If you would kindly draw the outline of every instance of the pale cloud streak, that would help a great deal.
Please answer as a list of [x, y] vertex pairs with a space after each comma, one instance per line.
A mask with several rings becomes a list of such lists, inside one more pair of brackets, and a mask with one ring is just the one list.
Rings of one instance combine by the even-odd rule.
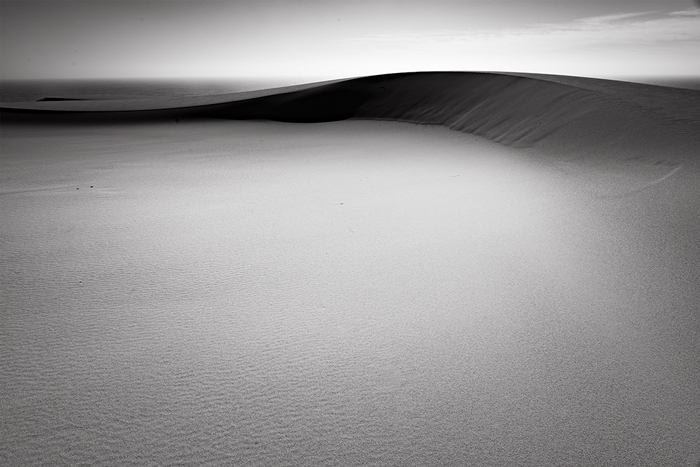
[[[395, 35], [375, 35], [352, 39], [356, 45], [378, 45], [441, 57], [446, 65], [452, 57], [470, 57], [465, 62], [478, 69], [516, 69], [524, 64], [534, 71], [561, 73], [576, 71], [575, 61], [580, 58], [579, 68], [583, 69], [584, 63], [599, 64], [599, 71], [618, 75], [626, 69], [642, 74], [647, 67], [649, 74], [660, 74], [662, 70], [673, 74], [700, 74], [700, 60], [700, 9], [693, 9], [663, 14], [655, 12], [640, 12], [581, 18], [567, 23], [551, 24], [534, 24], [528, 27], [502, 30], [446, 30], [423, 33]], [[564, 64], [570, 68], [559, 70]]]
[[576, 20], [576, 22], [594, 25], [599, 24], [603, 24], [612, 23], [624, 20], [646, 16], [654, 13], [653, 11], [651, 12], [641, 12], [627, 13], [589, 17]]
[[700, 42], [700, 9], [674, 12], [662, 17], [656, 17], [654, 12], [635, 13], [603, 16], [579, 19], [565, 24], [538, 24], [525, 28], [492, 31], [478, 30], [463, 31], [457, 30], [445, 30], [427, 33], [391, 34], [378, 34], [347, 40], [357, 43], [388, 42], [409, 43], [413, 45], [428, 44], [433, 41], [442, 43], [446, 42], [461, 43], [468, 46], [475, 40], [480, 44], [487, 41], [509, 45], [518, 48], [534, 45], [557, 49], [564, 44], [590, 45], [649, 44], [685, 41]]
[[670, 15], [675, 16], [688, 16], [695, 17], [700, 16], [700, 6], [699, 8], [695, 8], [687, 10], [678, 11], [670, 13]]

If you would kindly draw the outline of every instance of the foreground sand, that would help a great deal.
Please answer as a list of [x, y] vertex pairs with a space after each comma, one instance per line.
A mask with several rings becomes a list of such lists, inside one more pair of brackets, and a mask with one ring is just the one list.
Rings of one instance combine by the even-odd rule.
[[[620, 132], [615, 144], [599, 133], [598, 146], [565, 139], [566, 128], [523, 149], [438, 127], [383, 121], [300, 124], [186, 118], [176, 122], [69, 125], [4, 124], [2, 130], [2, 325], [0, 329], [1, 410], [0, 462], [7, 465], [213, 464], [268, 465], [695, 465], [700, 457], [700, 358], [700, 285], [695, 277], [700, 260], [700, 174], [691, 153], [695, 137], [686, 122], [657, 131], [653, 144], [632, 153], [617, 145], [631, 134]], [[686, 136], [664, 141], [673, 131]]]

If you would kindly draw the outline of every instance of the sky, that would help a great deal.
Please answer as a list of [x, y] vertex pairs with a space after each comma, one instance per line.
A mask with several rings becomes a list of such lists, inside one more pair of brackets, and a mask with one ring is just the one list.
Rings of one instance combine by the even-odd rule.
[[599, 77], [665, 76], [674, 77], [700, 77], [700, 0], [472, 0], [452, 1], [430, 0], [223, 1], [62, 1], [4, 0], [0, 2], [0, 79], [151, 78], [267, 78], [331, 79], [392, 72], [432, 70], [529, 72]]

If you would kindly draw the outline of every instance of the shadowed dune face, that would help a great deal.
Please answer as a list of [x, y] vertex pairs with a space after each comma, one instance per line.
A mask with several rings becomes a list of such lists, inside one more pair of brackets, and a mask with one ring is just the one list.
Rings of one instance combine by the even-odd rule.
[[594, 109], [597, 103], [592, 92], [556, 83], [504, 75], [468, 73], [414, 73], [363, 78], [299, 92], [235, 103], [213, 113], [218, 116], [237, 119], [258, 118], [291, 122], [331, 121], [351, 118], [392, 120], [441, 125], [457, 131], [476, 134], [507, 145], [527, 147], [546, 136], [557, 128]]
[[358, 111], [360, 107], [373, 97], [371, 88], [354, 84], [335, 84], [309, 90], [255, 99], [233, 104], [221, 110], [214, 110], [213, 115], [226, 118], [237, 119], [264, 119], [276, 121], [296, 123], [314, 123], [346, 120], [358, 116]]
[[380, 118], [442, 125], [454, 130], [480, 135], [497, 142], [516, 147], [529, 147], [561, 126], [592, 110], [595, 104], [594, 97], [583, 90], [562, 85], [503, 75], [485, 75], [473, 74], [466, 76], [454, 75], [441, 75], [436, 86], [425, 87], [425, 77], [418, 75], [407, 77], [387, 88], [387, 92], [368, 103], [358, 113], [358, 117]]

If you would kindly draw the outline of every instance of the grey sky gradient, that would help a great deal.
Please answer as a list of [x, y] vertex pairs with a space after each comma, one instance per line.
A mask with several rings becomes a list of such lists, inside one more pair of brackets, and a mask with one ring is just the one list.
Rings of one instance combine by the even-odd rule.
[[91, 1], [29, 1], [0, 1], [0, 79], [93, 78], [215, 78], [296, 77], [321, 79], [400, 71], [427, 70], [480, 70], [534, 72], [606, 77], [627, 76], [700, 76], [700, 7], [692, 0], [509, 0], [423, 1], [255, 1], [251, 2]]

